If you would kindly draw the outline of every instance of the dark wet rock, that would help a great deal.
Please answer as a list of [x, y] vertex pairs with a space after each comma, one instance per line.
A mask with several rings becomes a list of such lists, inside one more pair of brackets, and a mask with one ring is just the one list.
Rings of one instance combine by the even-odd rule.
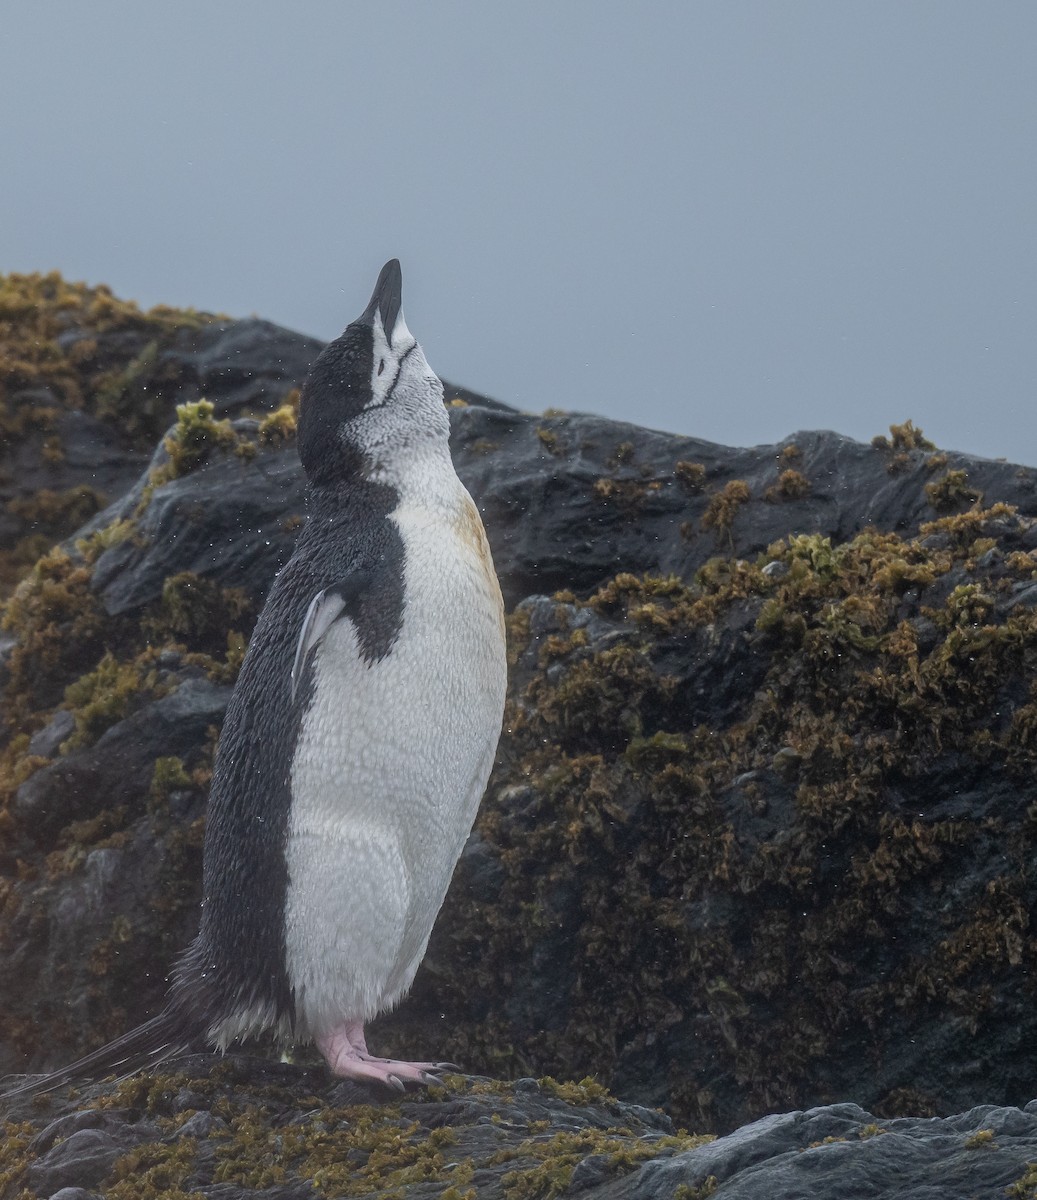
[[48, 845], [60, 828], [93, 813], [99, 796], [103, 798], [106, 808], [126, 804], [147, 795], [157, 758], [187, 755], [203, 741], [210, 726], [221, 723], [232, 690], [201, 679], [187, 679], [172, 694], [150, 704], [108, 729], [94, 746], [67, 755], [34, 773], [16, 794], [13, 810], [21, 825], [39, 845]]
[[[424, 1131], [449, 1128], [473, 1164], [471, 1177], [392, 1183], [413, 1196], [500, 1191], [503, 1171], [545, 1166], [528, 1145], [508, 1167], [489, 1158], [535, 1139], [617, 1129], [621, 1147], [580, 1142], [558, 1176], [536, 1175], [529, 1194], [670, 1195], [678, 1185], [722, 1195], [925, 1195], [927, 1171], [945, 1194], [1001, 1195], [1031, 1158], [1034, 1078], [1037, 881], [1037, 471], [960, 454], [940, 455], [910, 435], [895, 446], [865, 446], [828, 432], [797, 434], [774, 446], [734, 449], [582, 415], [531, 416], [451, 387], [452, 443], [458, 470], [483, 512], [508, 605], [512, 668], [505, 728], [492, 781], [409, 1000], [371, 1031], [381, 1051], [447, 1058], [496, 1077], [525, 1076], [491, 1100], [471, 1082], [400, 1109]], [[249, 413], [278, 407], [319, 345], [261, 322], [205, 321], [200, 328], [116, 329], [100, 338], [109, 407], [82, 399], [8, 448], [20, 487], [44, 488], [43, 440], [59, 428], [70, 473], [95, 462], [111, 501], [81, 524], [14, 597], [0, 651], [4, 758], [0, 823], [0, 1071], [53, 1068], [148, 1017], [161, 1006], [167, 969], [195, 932], [204, 810], [213, 744], [251, 622], [306, 515], [293, 438], [267, 437]], [[183, 1150], [183, 1190], [211, 1197], [315, 1195], [310, 1184], [247, 1171], [213, 1180], [240, 1131], [206, 1083], [221, 1069], [231, 1106], [263, 1089], [264, 1121], [318, 1135], [316, 1112], [368, 1104], [366, 1090], [277, 1063], [203, 1057], [189, 1068], [201, 1078], [128, 1095], [126, 1123], [176, 1121], [140, 1137]], [[104, 1189], [125, 1131], [90, 1112], [32, 1150], [40, 1188]], [[196, 460], [178, 465], [162, 439], [175, 404], [205, 396], [231, 424]], [[543, 1102], [543, 1073], [606, 1081], [627, 1103]], [[658, 1105], [691, 1129], [729, 1133], [709, 1146], [667, 1146], [644, 1162], [625, 1159], [625, 1146], [668, 1136]], [[23, 404], [60, 409], [61, 372], [19, 392]], [[351, 1142], [343, 1153], [356, 1178], [371, 1150]], [[80, 1151], [87, 1175], [60, 1182]], [[69, 353], [86, 335], [65, 331]]]
[[67, 710], [59, 710], [45, 727], [37, 732], [29, 742], [28, 751], [30, 755], [48, 758], [55, 757], [62, 743], [74, 732], [75, 722], [73, 714]]
[[[45, 1102], [50, 1111], [19, 1114], [42, 1130], [26, 1144], [0, 1147], [0, 1165], [28, 1196], [53, 1197], [55, 1186], [103, 1191], [116, 1179], [133, 1180], [131, 1161], [170, 1189], [212, 1200], [307, 1200], [321, 1195], [392, 1194], [415, 1200], [470, 1189], [480, 1196], [532, 1195], [583, 1196], [596, 1200], [667, 1200], [674, 1195], [819, 1200], [836, 1195], [926, 1200], [939, 1195], [1001, 1200], [1012, 1185], [1032, 1186], [1032, 1164], [1037, 1156], [1037, 1112], [986, 1105], [949, 1119], [881, 1119], [850, 1102], [769, 1116], [716, 1140], [676, 1132], [664, 1113], [620, 1102], [595, 1087], [522, 1079], [510, 1085], [472, 1077], [447, 1076], [442, 1084], [391, 1103], [361, 1087], [348, 1097], [320, 1071], [264, 1064], [235, 1055], [224, 1062], [196, 1057], [171, 1063], [167, 1073], [120, 1085], [94, 1085], [75, 1101], [56, 1096]], [[80, 1200], [91, 1192], [57, 1193]]]
[[[289, 558], [304, 511], [304, 491], [297, 454], [293, 448], [261, 454], [251, 463], [224, 456], [200, 470], [155, 489], [137, 522], [134, 535], [102, 553], [94, 569], [93, 584], [110, 615], [129, 613], [158, 597], [168, 576], [189, 570], [226, 586], [241, 587], [260, 604], [275, 573]], [[104, 524], [133, 514], [139, 502], [139, 487], [105, 514]]]

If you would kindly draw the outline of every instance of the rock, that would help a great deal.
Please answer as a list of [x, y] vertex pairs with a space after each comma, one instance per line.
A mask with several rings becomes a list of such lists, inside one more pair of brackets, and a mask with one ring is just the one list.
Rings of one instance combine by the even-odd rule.
[[[520, 1141], [576, 1135], [560, 1167], [527, 1145], [513, 1162], [531, 1189], [642, 1196], [716, 1187], [716, 1195], [886, 1194], [922, 1196], [926, 1169], [950, 1194], [980, 1194], [1023, 1177], [1032, 1077], [1035, 882], [1028, 866], [1037, 850], [1037, 472], [933, 449], [908, 424], [885, 445], [864, 446], [832, 433], [800, 433], [774, 446], [735, 450], [582, 415], [529, 416], [452, 387], [452, 445], [458, 469], [484, 514], [508, 605], [512, 669], [504, 735], [487, 795], [409, 1000], [371, 1031], [383, 1052], [429, 1052], [495, 1076], [523, 1076], [494, 1109], [473, 1082], [413, 1113], [431, 1129], [448, 1126], [473, 1159], [475, 1187], [497, 1187], [498, 1117]], [[41, 495], [45, 440], [60, 427], [70, 472], [94, 458], [123, 492], [38, 562], [7, 605], [1, 647], [0, 880], [0, 1070], [52, 1068], [156, 1012], [166, 971], [196, 930], [202, 827], [213, 743], [252, 621], [305, 516], [288, 408], [272, 428], [246, 413], [278, 406], [317, 345], [265, 324], [122, 314], [111, 329], [63, 326], [41, 377], [17, 385], [24, 419], [8, 464]], [[239, 1131], [211, 1102], [218, 1065], [206, 1057], [191, 1068], [210, 1081], [132, 1094], [128, 1121], [176, 1116], [185, 1190], [209, 1196], [314, 1194], [308, 1184], [241, 1167], [235, 1182], [212, 1182]], [[322, 1136], [312, 1113], [366, 1102], [352, 1085], [232, 1058], [233, 1096], [300, 1087], [270, 1116]], [[105, 1187], [119, 1130], [87, 1122], [37, 1152], [41, 1187]], [[602, 1079], [624, 1096], [624, 1107], [537, 1106], [541, 1073]], [[712, 1145], [654, 1146], [656, 1105], [694, 1129], [727, 1134]], [[63, 1185], [63, 1147], [76, 1136], [92, 1176]], [[214, 409], [196, 405], [167, 429], [172, 405], [207, 394]], [[355, 1178], [371, 1152], [353, 1142], [345, 1152]], [[607, 1150], [587, 1133], [623, 1127]], [[625, 1147], [648, 1141], [651, 1159], [631, 1161]], [[73, 531], [56, 520], [36, 548]]]
[[[210, 726], [221, 723], [232, 689], [214, 685], [205, 680], [188, 678], [171, 695], [150, 704], [108, 729], [93, 747], [63, 756], [60, 760], [35, 772], [17, 791], [13, 811], [20, 824], [40, 845], [48, 845], [61, 827], [96, 812], [96, 800], [101, 797], [108, 808], [137, 801], [146, 796], [152, 780], [154, 764], [159, 757], [186, 756], [202, 743]], [[54, 722], [65, 724], [57, 715]]]
[[0, 1150], [0, 1168], [21, 1181], [29, 1196], [52, 1197], [55, 1185], [73, 1188], [68, 1200], [82, 1200], [87, 1187], [106, 1191], [116, 1178], [131, 1181], [134, 1160], [167, 1188], [214, 1200], [306, 1200], [327, 1194], [391, 1194], [415, 1198], [474, 1188], [481, 1195], [581, 1195], [593, 1200], [665, 1200], [679, 1194], [728, 1198], [866, 1196], [927, 1200], [934, 1195], [969, 1196], [977, 1200], [1000, 1200], [1013, 1185], [1032, 1187], [1037, 1139], [1037, 1102], [1025, 1110], [982, 1106], [950, 1119], [880, 1119], [851, 1102], [771, 1115], [716, 1140], [675, 1131], [663, 1113], [617, 1101], [595, 1085], [524, 1079], [508, 1084], [450, 1074], [439, 1084], [390, 1104], [356, 1084], [345, 1102], [339, 1085], [316, 1070], [233, 1056], [221, 1061], [196, 1056], [171, 1063], [164, 1074], [115, 1085], [93, 1085], [76, 1101], [56, 1096], [47, 1103], [62, 1116], [22, 1115], [43, 1129], [27, 1144], [9, 1140]]
[[28, 751], [29, 755], [50, 758], [56, 755], [62, 743], [68, 739], [75, 729], [75, 719], [69, 710], [59, 710], [45, 727], [37, 732], [29, 742]]

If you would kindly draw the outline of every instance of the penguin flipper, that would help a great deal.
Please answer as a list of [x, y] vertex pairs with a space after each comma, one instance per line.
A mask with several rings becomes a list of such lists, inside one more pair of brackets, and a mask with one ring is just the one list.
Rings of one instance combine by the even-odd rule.
[[120, 1081], [141, 1071], [155, 1069], [167, 1060], [191, 1049], [198, 1040], [200, 1030], [185, 1022], [183, 1013], [167, 1008], [153, 1018], [107, 1044], [56, 1071], [30, 1079], [10, 1090], [0, 1093], [0, 1102], [18, 1100], [51, 1090], [84, 1078], [103, 1078], [113, 1072], [117, 1073]]
[[311, 651], [318, 645], [332, 625], [345, 613], [349, 613], [362, 593], [369, 587], [372, 576], [368, 570], [358, 570], [349, 574], [341, 581], [318, 592], [311, 601], [303, 620], [291, 673], [291, 695], [294, 702]]

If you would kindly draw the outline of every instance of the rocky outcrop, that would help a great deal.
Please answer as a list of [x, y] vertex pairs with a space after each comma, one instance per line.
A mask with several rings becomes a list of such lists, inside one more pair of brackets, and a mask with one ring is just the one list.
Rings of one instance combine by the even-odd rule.
[[748, 1200], [764, 1197], [827, 1200], [834, 1195], [926, 1200], [935, 1194], [989, 1200], [1031, 1195], [1037, 1176], [1037, 1111], [985, 1106], [953, 1118], [882, 1120], [848, 1103], [766, 1117], [717, 1140], [676, 1130], [661, 1112], [616, 1101], [598, 1086], [524, 1078], [510, 1084], [453, 1075], [417, 1096], [381, 1105], [357, 1085], [329, 1082], [324, 1072], [234, 1056], [213, 1069], [207, 1060], [182, 1059], [163, 1074], [101, 1089], [92, 1086], [75, 1103], [56, 1099], [15, 1130], [0, 1148], [0, 1196], [88, 1200], [189, 1195], [210, 1200], [315, 1200], [330, 1196], [469, 1197], [583, 1196], [591, 1200], [669, 1200], [674, 1196]]
[[[935, 450], [909, 422], [869, 447], [830, 433], [797, 434], [774, 446], [735, 450], [584, 415], [525, 415], [451, 387], [452, 444], [458, 469], [483, 512], [508, 605], [512, 668], [505, 734], [485, 801], [410, 999], [371, 1035], [384, 1051], [445, 1057], [494, 1077], [593, 1075], [621, 1095], [703, 1131], [726, 1131], [778, 1111], [810, 1110], [776, 1122], [822, 1142], [844, 1120], [849, 1143], [793, 1156], [807, 1165], [875, 1161], [941, 1127], [920, 1119], [1029, 1101], [1035, 1089], [1033, 862], [1037, 800], [1037, 471]], [[194, 935], [206, 790], [221, 715], [257, 611], [305, 516], [291, 394], [315, 345], [252, 321], [172, 330], [165, 396], [180, 412], [121, 494], [34, 566], [5, 606], [3, 657], [5, 748], [0, 764], [0, 1071], [54, 1067], [157, 1010], [172, 957]], [[885, 1140], [853, 1132], [898, 1117], [916, 1119]], [[879, 1116], [847, 1115], [850, 1098]]]

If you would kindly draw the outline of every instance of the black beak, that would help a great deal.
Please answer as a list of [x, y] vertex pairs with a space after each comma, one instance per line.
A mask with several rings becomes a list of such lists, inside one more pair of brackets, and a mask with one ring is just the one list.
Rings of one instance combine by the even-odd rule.
[[402, 276], [399, 260], [394, 258], [388, 261], [382, 268], [369, 304], [362, 315], [355, 323], [374, 324], [376, 313], [380, 313], [384, 332], [387, 340], [391, 343], [392, 334], [400, 312], [402, 301]]

